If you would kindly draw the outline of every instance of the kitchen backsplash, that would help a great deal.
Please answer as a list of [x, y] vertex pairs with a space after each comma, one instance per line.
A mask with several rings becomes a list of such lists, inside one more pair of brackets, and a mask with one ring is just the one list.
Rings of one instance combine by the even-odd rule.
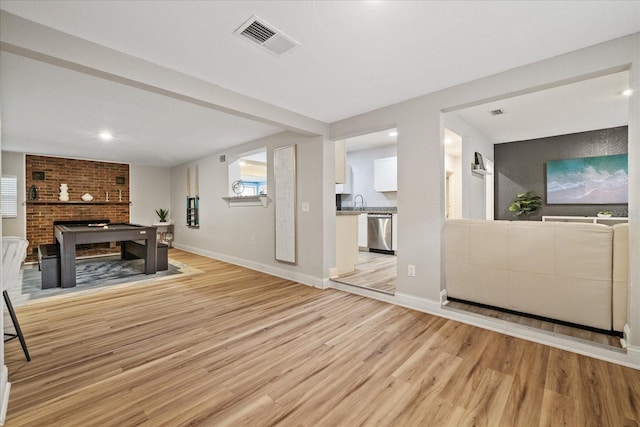
[[358, 211], [362, 210], [365, 212], [379, 212], [377, 211], [386, 212], [397, 212], [397, 207], [380, 207], [382, 206], [373, 207], [365, 206], [365, 208], [364, 209], [352, 207], [345, 207], [344, 204], [341, 210], [346, 211]]

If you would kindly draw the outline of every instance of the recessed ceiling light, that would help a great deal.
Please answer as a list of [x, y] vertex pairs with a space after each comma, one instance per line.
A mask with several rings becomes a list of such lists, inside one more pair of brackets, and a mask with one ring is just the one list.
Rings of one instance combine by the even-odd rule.
[[99, 134], [100, 139], [101, 139], [104, 141], [108, 141], [112, 140], [113, 136], [111, 133], [104, 131]]
[[387, 135], [394, 137], [398, 135], [398, 132], [396, 131], [392, 131]]
[[629, 88], [629, 89], [624, 90], [622, 93], [624, 96], [631, 96], [631, 95], [633, 92], [633, 90]]

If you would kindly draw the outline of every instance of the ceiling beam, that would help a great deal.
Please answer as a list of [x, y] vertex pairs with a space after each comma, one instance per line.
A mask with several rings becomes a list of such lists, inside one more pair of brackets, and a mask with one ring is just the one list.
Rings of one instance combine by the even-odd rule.
[[25, 19], [4, 11], [0, 11], [0, 50], [97, 77], [212, 109], [310, 136], [324, 135], [328, 133], [328, 124], [247, 96], [231, 91], [214, 84], [106, 47]]

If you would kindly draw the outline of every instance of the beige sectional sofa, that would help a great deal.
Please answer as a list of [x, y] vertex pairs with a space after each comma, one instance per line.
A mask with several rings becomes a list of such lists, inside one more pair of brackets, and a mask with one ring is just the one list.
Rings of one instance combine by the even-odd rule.
[[628, 258], [628, 224], [613, 225], [555, 222], [462, 220], [445, 220], [445, 272], [447, 295], [451, 297], [606, 330], [622, 331], [627, 317]]

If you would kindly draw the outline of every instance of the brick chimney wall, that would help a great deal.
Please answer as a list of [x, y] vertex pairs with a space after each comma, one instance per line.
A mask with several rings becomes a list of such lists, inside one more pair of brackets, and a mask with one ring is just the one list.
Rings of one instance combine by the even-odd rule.
[[[26, 155], [26, 217], [27, 237], [29, 244], [27, 261], [37, 260], [37, 247], [41, 244], [54, 242], [53, 221], [58, 220], [77, 220], [108, 219], [113, 223], [125, 223], [130, 221], [129, 164], [124, 164], [30, 155]], [[120, 252], [115, 244], [95, 244], [89, 248], [78, 247], [77, 256], [86, 256]], [[69, 190], [69, 202], [58, 201], [60, 183], [67, 183]], [[29, 192], [32, 185], [38, 188], [38, 201], [29, 201]], [[87, 192], [94, 197], [93, 202], [83, 202], [81, 198]], [[44, 172], [45, 180], [34, 179], [33, 172]], [[116, 184], [116, 177], [124, 177], [124, 184]], [[119, 189], [122, 195], [122, 202], [119, 201]], [[109, 201], [106, 201], [106, 192], [109, 192]]]

